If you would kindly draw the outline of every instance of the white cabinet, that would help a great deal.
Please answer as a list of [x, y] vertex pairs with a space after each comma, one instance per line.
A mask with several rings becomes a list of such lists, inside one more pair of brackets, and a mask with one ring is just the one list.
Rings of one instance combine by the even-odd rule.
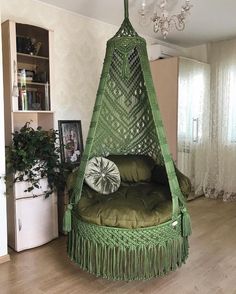
[[[58, 237], [58, 227], [57, 204], [57, 195], [54, 193], [45, 199], [45, 194], [39, 194], [40, 189], [35, 189], [34, 194], [33, 192], [27, 193], [22, 192], [27, 186], [27, 182], [20, 182], [15, 184], [14, 185], [18, 193], [8, 194], [9, 199], [7, 204], [8, 212], [8, 236], [9, 246], [17, 251], [21, 251], [27, 249], [36, 247], [44, 244]], [[41, 191], [43, 190], [43, 186], [47, 186], [47, 180], [42, 178], [41, 183], [42, 187]], [[21, 196], [20, 196], [19, 192], [22, 187]]]
[[36, 198], [23, 198], [16, 200], [15, 204], [16, 206], [17, 230], [16, 246], [15, 247], [16, 251], [20, 251], [26, 249], [35, 247], [46, 243], [50, 241], [58, 236], [57, 219], [57, 199], [55, 193], [46, 199], [44, 195], [39, 196]]
[[[52, 86], [53, 67], [52, 64], [52, 47], [53, 32], [46, 29], [26, 24], [18, 23], [8, 20], [2, 24], [3, 66], [4, 92], [5, 141], [7, 146], [11, 145], [12, 138], [12, 133], [19, 130], [27, 122], [31, 122], [31, 127], [36, 128], [40, 126], [45, 130], [49, 130], [53, 128], [53, 111], [51, 110]], [[40, 179], [40, 189], [36, 189], [32, 192], [24, 192], [27, 188], [27, 182], [20, 182], [14, 183], [8, 187], [7, 196], [8, 224], [8, 238], [10, 247], [18, 251], [35, 247], [47, 243], [58, 236], [57, 195], [53, 194], [45, 199], [45, 193], [47, 185], [47, 179]]]

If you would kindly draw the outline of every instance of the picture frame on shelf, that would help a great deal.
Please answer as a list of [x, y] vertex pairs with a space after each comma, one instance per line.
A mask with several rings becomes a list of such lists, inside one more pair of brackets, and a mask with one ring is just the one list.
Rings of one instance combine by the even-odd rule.
[[59, 134], [60, 145], [61, 155], [61, 161], [67, 164], [71, 164], [78, 165], [80, 164], [81, 156], [83, 152], [83, 145], [82, 132], [81, 121], [79, 120], [59, 120], [58, 122]]

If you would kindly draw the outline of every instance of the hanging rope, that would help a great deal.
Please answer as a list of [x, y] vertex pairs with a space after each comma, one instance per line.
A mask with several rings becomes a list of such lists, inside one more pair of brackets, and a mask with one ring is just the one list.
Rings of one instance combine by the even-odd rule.
[[128, 18], [129, 18], [129, 11], [128, 0], [124, 0], [125, 14], [125, 19]]

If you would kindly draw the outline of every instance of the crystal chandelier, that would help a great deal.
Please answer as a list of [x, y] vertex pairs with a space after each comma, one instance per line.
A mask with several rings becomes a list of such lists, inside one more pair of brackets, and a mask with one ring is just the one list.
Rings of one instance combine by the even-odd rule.
[[[167, 36], [170, 30], [171, 30], [175, 27], [178, 31], [183, 31], [185, 27], [186, 16], [188, 15], [190, 10], [192, 7], [191, 3], [190, 5], [190, 0], [185, 0], [185, 4], [182, 5], [180, 13], [178, 14], [173, 15], [169, 16], [169, 12], [167, 11], [167, 7], [168, 1], [166, 0], [161, 0], [159, 5], [158, 3], [155, 11], [151, 20], [154, 23], [153, 28], [154, 32], [156, 33], [160, 32], [163, 36], [165, 40]], [[140, 11], [139, 9], [140, 18], [140, 22], [142, 25], [146, 25], [148, 23], [147, 18], [147, 16], [149, 13], [146, 6], [146, 1], [142, 0], [142, 5]], [[161, 12], [158, 16], [157, 8], [158, 6]]]

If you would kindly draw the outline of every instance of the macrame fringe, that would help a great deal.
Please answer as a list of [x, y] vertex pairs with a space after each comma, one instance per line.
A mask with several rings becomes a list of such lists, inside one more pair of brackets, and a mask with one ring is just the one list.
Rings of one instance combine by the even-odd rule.
[[183, 237], [187, 237], [191, 235], [192, 231], [191, 226], [191, 221], [190, 216], [186, 208], [183, 208], [182, 213], [182, 235]]
[[165, 243], [156, 245], [131, 247], [117, 246], [110, 246], [98, 243], [93, 240], [89, 240], [80, 235], [79, 233], [72, 230], [69, 235], [68, 252], [72, 260], [78, 263], [82, 269], [87, 271], [97, 276], [101, 276], [108, 279], [117, 280], [143, 280], [158, 276], [164, 275], [170, 271], [176, 270], [186, 259], [188, 255], [188, 238], [180, 236], [176, 239], [169, 240]]
[[67, 208], [64, 214], [63, 223], [63, 231], [69, 233], [71, 231], [72, 227], [72, 217], [71, 212], [73, 207], [72, 204], [69, 204], [67, 207]]

